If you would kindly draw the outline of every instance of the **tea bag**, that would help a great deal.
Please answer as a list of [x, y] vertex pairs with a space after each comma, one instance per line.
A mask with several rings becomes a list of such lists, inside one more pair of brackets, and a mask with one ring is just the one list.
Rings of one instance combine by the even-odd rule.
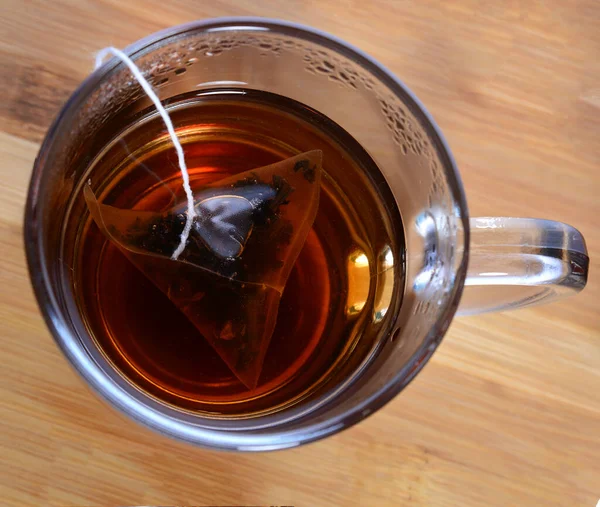
[[89, 184], [84, 187], [84, 197], [94, 221], [107, 237], [126, 255], [128, 259], [166, 295], [198, 329], [243, 384], [250, 390], [256, 387], [266, 352], [275, 326], [280, 299], [287, 280], [315, 219], [319, 203], [322, 151], [314, 150], [287, 159], [277, 163], [235, 175], [199, 188], [192, 188], [196, 215], [185, 248], [176, 261], [170, 257], [178, 244], [185, 221], [185, 203], [179, 203], [164, 212], [156, 212], [120, 209], [98, 202]]

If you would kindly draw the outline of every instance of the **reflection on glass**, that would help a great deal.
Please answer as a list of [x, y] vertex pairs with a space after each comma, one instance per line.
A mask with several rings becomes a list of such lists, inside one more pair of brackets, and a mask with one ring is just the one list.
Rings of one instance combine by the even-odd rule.
[[348, 276], [348, 297], [346, 307], [346, 312], [348, 316], [354, 316], [359, 314], [363, 309], [367, 303], [369, 295], [370, 283], [370, 278], [369, 260], [366, 254], [361, 250], [357, 249], [350, 254], [347, 264]]
[[390, 247], [386, 246], [382, 251], [378, 258], [377, 277], [377, 282], [374, 306], [373, 321], [376, 323], [381, 321], [386, 314], [391, 303], [394, 287], [394, 258], [393, 253]]

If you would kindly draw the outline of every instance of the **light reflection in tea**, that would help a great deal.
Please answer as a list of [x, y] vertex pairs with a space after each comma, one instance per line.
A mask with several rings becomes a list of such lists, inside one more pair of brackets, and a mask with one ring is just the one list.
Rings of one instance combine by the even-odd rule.
[[360, 249], [356, 249], [349, 257], [347, 262], [348, 278], [348, 295], [346, 307], [346, 315], [351, 316], [357, 315], [362, 311], [366, 304], [369, 297], [370, 285], [371, 280], [369, 259], [365, 253]]
[[377, 285], [373, 313], [373, 320], [375, 323], [380, 322], [384, 318], [391, 303], [394, 289], [395, 276], [394, 269], [394, 256], [390, 247], [386, 246], [381, 253], [379, 257], [379, 262], [377, 278]]

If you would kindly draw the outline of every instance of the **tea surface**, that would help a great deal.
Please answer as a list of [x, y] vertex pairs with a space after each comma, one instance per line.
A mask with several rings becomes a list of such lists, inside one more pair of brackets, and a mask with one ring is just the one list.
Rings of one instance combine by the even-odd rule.
[[[341, 128], [319, 113], [291, 100], [263, 92], [234, 90], [182, 96], [168, 107], [183, 146], [192, 184], [197, 188], [313, 150], [322, 150], [322, 174], [317, 215], [281, 294], [276, 322], [255, 389], [241, 382], [197, 328], [167, 296], [156, 287], [88, 217], [82, 226], [77, 257], [77, 296], [85, 319], [99, 347], [128, 380], [163, 401], [186, 409], [222, 416], [240, 416], [280, 409], [322, 392], [347, 378], [374, 349], [387, 308], [402, 289], [402, 229], [399, 214], [381, 174], [366, 152]], [[108, 174], [101, 182], [94, 182], [100, 202], [119, 208], [158, 212], [184, 198], [175, 151], [152, 110], [134, 125], [123, 126], [122, 132], [95, 162], [91, 174]], [[208, 327], [220, 316], [218, 311], [204, 316]], [[222, 300], [223, 309], [232, 302]]]

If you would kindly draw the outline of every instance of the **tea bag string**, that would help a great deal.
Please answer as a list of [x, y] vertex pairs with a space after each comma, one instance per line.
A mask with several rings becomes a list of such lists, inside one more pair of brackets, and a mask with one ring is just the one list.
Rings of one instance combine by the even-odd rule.
[[154, 104], [165, 124], [178, 156], [178, 162], [183, 182], [183, 186], [187, 199], [186, 221], [182, 232], [180, 236], [180, 243], [171, 255], [171, 259], [177, 260], [180, 254], [184, 251], [196, 214], [194, 206], [194, 200], [189, 180], [189, 176], [182, 147], [175, 132], [171, 119], [151, 86], [142, 74], [140, 70], [130, 58], [123, 52], [113, 47], [107, 47], [98, 52], [96, 56], [95, 69], [97, 69], [101, 66], [104, 59], [110, 54], [120, 59], [129, 69], [144, 91]]

